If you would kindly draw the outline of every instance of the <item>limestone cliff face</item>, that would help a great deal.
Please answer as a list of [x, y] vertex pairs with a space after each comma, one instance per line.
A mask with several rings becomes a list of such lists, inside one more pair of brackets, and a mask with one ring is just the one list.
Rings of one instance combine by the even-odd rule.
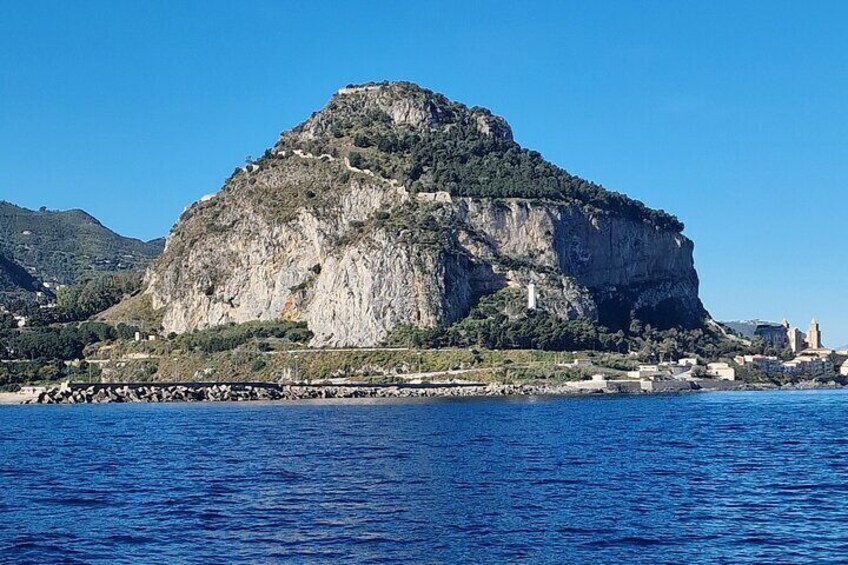
[[[165, 252], [147, 273], [147, 287], [155, 308], [164, 308], [163, 330], [178, 333], [233, 322], [284, 319], [306, 321], [315, 335], [314, 346], [364, 346], [380, 344], [397, 326], [446, 326], [464, 317], [481, 296], [509, 286], [524, 288], [532, 280], [540, 290], [540, 306], [564, 318], [591, 318], [612, 326], [626, 323], [632, 315], [659, 325], [697, 325], [705, 314], [698, 297], [698, 281], [692, 258], [692, 245], [672, 220], [615, 194], [611, 210], [587, 205], [585, 194], [607, 194], [541, 161], [554, 172], [538, 182], [555, 192], [533, 194], [534, 178], [522, 172], [509, 186], [528, 182], [528, 196], [501, 191], [492, 197], [480, 196], [460, 181], [472, 166], [489, 176], [492, 161], [498, 170], [531, 158], [513, 142], [508, 124], [484, 110], [468, 109], [412, 85], [385, 84], [341, 90], [324, 110], [288, 133], [257, 163], [233, 174], [220, 192], [186, 210], [168, 240]], [[451, 178], [454, 154], [471, 151]]]

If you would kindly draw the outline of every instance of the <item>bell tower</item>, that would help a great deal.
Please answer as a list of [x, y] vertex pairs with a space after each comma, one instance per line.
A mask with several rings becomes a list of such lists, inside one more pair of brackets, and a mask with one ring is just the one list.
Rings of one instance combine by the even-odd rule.
[[808, 349], [822, 349], [821, 334], [819, 324], [815, 318], [811, 322], [811, 324], [807, 335]]

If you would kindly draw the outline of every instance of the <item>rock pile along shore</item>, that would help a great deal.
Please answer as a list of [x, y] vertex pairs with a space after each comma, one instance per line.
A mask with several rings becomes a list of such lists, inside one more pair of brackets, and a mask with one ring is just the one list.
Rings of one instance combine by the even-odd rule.
[[215, 401], [222, 402], [327, 399], [470, 397], [518, 396], [575, 394], [575, 390], [564, 386], [532, 385], [494, 385], [372, 386], [244, 385], [218, 384], [201, 385], [99, 385], [50, 388], [26, 404], [90, 404], [113, 403], [151, 403]]

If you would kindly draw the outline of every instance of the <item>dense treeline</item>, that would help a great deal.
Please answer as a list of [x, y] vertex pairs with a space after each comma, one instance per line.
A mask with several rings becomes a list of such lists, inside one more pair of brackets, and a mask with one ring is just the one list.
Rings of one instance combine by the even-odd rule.
[[54, 361], [69, 361], [83, 358], [83, 351], [86, 346], [101, 342], [117, 339], [132, 339], [137, 328], [121, 324], [115, 327], [99, 322], [85, 322], [80, 324], [69, 324], [27, 328], [20, 330], [7, 328], [0, 331], [0, 357], [7, 360]]
[[47, 308], [43, 302], [30, 299], [19, 299], [8, 303], [10, 310], [26, 317], [26, 326], [19, 329], [17, 320], [9, 313], [0, 314], [0, 357], [5, 361], [0, 372], [0, 386], [36, 380], [45, 380], [68, 377], [75, 369], [66, 363], [84, 359], [84, 349], [90, 345], [119, 339], [132, 340], [138, 328], [123, 324], [115, 326], [95, 321], [83, 321], [118, 302], [125, 296], [138, 290], [141, 279], [137, 273], [118, 273], [95, 276], [76, 285], [60, 290], [56, 306]]
[[576, 201], [591, 208], [634, 219], [649, 221], [659, 227], [682, 231], [683, 225], [674, 217], [664, 212], [649, 209], [641, 203], [618, 193], [612, 192], [570, 174], [549, 163], [537, 152], [524, 149], [513, 141], [483, 136], [468, 128], [458, 128], [415, 137], [410, 150], [412, 163], [407, 178], [415, 188], [417, 181], [423, 189], [430, 185], [459, 196], [500, 198], [517, 197]]
[[[0, 356], [4, 361], [0, 366], [0, 388], [27, 382], [65, 378], [87, 368], [85, 362], [85, 349], [91, 345], [118, 340], [131, 342], [139, 328], [122, 324], [115, 326], [99, 322], [91, 321], [18, 329], [10, 316], [2, 315], [0, 319]], [[186, 351], [213, 353], [233, 350], [255, 339], [275, 338], [294, 343], [305, 343], [313, 336], [304, 323], [274, 322], [251, 322], [246, 324], [225, 326], [178, 336], [170, 336], [174, 347]]]
[[[546, 199], [578, 203], [595, 212], [612, 214], [650, 223], [660, 228], [681, 231], [684, 226], [677, 218], [663, 211], [650, 209], [642, 203], [572, 175], [545, 160], [538, 152], [524, 149], [504, 133], [509, 128], [487, 110], [479, 108], [469, 109], [442, 96], [409, 84], [395, 87], [404, 90], [403, 96], [416, 100], [436, 116], [437, 127], [408, 128], [394, 124], [389, 114], [373, 108], [365, 110], [355, 104], [334, 99], [320, 117], [320, 123], [314, 126], [325, 135], [298, 142], [283, 138], [281, 144], [292, 143], [314, 154], [347, 155], [352, 165], [402, 182], [416, 191], [446, 191], [455, 196], [502, 198], [514, 197]], [[478, 120], [483, 120], [498, 132], [487, 134], [481, 133]], [[353, 145], [352, 152], [343, 148]]]
[[122, 299], [139, 291], [142, 279], [139, 273], [129, 272], [98, 275], [88, 278], [77, 284], [58, 290], [55, 306], [45, 308], [45, 301], [20, 296], [4, 302], [9, 310], [27, 318], [27, 325], [33, 327], [44, 327], [54, 324], [78, 322], [86, 320], [119, 303]]
[[134, 294], [140, 290], [142, 281], [142, 274], [135, 272], [120, 273], [100, 275], [89, 278], [78, 284], [60, 290], [57, 299], [59, 313], [67, 321], [83, 320], [95, 315], [117, 304], [126, 296]]
[[531, 311], [511, 316], [504, 313], [502, 297], [494, 295], [482, 299], [477, 307], [466, 318], [447, 328], [426, 329], [405, 327], [394, 332], [388, 342], [393, 345], [433, 348], [440, 347], [481, 347], [491, 349], [535, 349], [557, 351], [580, 351], [589, 350], [621, 354], [636, 353], [640, 359], [658, 361], [675, 359], [691, 355], [712, 359], [739, 353], [739, 345], [705, 328], [686, 330], [678, 329], [660, 330], [634, 319], [627, 329], [614, 332], [589, 320], [564, 320], [545, 311]]
[[306, 323], [296, 322], [250, 322], [243, 324], [232, 324], [175, 336], [171, 336], [176, 347], [188, 351], [201, 351], [207, 353], [213, 353], [232, 350], [254, 339], [261, 338], [274, 338], [287, 340], [294, 343], [304, 343], [309, 341], [313, 335], [307, 328]]

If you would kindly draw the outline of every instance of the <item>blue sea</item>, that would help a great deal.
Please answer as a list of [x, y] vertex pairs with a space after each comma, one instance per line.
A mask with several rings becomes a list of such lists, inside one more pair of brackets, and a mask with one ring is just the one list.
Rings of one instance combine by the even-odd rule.
[[0, 406], [0, 563], [832, 563], [848, 561], [848, 392], [818, 391], [696, 394], [660, 396], [335, 403], [39, 406]]

